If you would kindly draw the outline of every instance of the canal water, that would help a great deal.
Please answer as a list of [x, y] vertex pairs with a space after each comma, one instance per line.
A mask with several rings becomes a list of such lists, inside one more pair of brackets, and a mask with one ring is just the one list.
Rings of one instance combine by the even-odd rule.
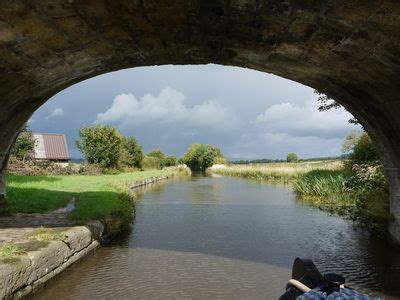
[[33, 299], [276, 299], [282, 293], [291, 273], [292, 262], [296, 256], [311, 258], [322, 271], [338, 272], [344, 275], [352, 286], [375, 295], [384, 295], [389, 299], [398, 299], [400, 295], [400, 252], [389, 245], [379, 240], [373, 240], [361, 229], [348, 222], [297, 202], [295, 194], [287, 187], [228, 177], [211, 177], [193, 176], [192, 178], [169, 180], [153, 187], [144, 193], [136, 208], [136, 215], [131, 233], [114, 244], [102, 248], [73, 266], [36, 294]]

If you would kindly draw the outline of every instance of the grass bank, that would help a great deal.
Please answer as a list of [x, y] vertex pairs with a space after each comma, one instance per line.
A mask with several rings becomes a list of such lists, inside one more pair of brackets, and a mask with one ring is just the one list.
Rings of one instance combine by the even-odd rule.
[[232, 165], [225, 168], [210, 169], [209, 172], [223, 175], [234, 176], [271, 182], [281, 182], [290, 184], [297, 193], [299, 201], [315, 206], [321, 209], [361, 223], [377, 234], [386, 234], [387, 226], [389, 219], [389, 192], [384, 173], [380, 166], [373, 166], [369, 165], [357, 166], [352, 170], [345, 169], [341, 160], [331, 161], [322, 161], [291, 163], [274, 163], [243, 165]]
[[20, 212], [27, 213], [45, 213], [66, 206], [73, 196], [76, 199], [75, 208], [69, 215], [72, 219], [82, 223], [90, 220], [111, 217], [123, 220], [130, 218], [132, 210], [132, 201], [134, 196], [129, 187], [133, 182], [145, 180], [150, 178], [175, 174], [175, 169], [171, 168], [169, 169], [142, 171], [112, 175], [96, 175], [92, 176], [86, 175], [39, 176], [26, 176], [9, 174], [7, 178], [7, 197], [9, 208], [12, 213]]

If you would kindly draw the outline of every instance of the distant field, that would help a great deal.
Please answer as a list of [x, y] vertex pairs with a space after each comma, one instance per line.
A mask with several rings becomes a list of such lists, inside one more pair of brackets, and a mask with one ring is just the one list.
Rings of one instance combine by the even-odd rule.
[[211, 171], [211, 172], [223, 175], [243, 177], [260, 180], [276, 180], [289, 181], [298, 178], [299, 175], [315, 170], [340, 170], [343, 166], [343, 160], [325, 160], [323, 161], [312, 161], [292, 163], [283, 162], [279, 163], [271, 163], [249, 164], [245, 165], [241, 164], [232, 164], [227, 167]]

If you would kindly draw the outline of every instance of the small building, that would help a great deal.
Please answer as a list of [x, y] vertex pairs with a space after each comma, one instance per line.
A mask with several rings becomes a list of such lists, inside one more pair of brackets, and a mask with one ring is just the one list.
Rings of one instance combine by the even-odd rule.
[[70, 158], [66, 138], [64, 134], [44, 134], [34, 133], [35, 144], [33, 156], [33, 159], [39, 161], [50, 161], [58, 163], [62, 165], [66, 165], [70, 162]]

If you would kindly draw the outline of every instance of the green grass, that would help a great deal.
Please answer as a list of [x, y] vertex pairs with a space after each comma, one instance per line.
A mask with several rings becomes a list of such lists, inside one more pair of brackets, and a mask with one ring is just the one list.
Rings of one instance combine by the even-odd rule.
[[0, 247], [0, 256], [6, 257], [13, 256], [22, 255], [26, 253], [26, 250], [23, 248], [17, 245], [11, 244], [6, 244], [1, 246]]
[[390, 219], [389, 198], [389, 194], [388, 185], [375, 182], [354, 182], [355, 178], [355, 174], [349, 171], [341, 170], [314, 170], [301, 175], [294, 183], [294, 189], [298, 194], [301, 201], [310, 204], [328, 212], [337, 214], [352, 220], [357, 221], [374, 233], [381, 236], [386, 236], [388, 225]]
[[30, 176], [8, 175], [7, 180], [7, 197], [10, 211], [14, 213], [16, 212], [31, 213], [41, 213], [48, 212], [63, 207], [75, 196], [77, 200], [75, 210], [69, 214], [72, 219], [84, 222], [89, 220], [102, 218], [109, 215], [119, 215], [126, 216], [131, 213], [131, 193], [129, 187], [133, 182], [143, 180], [151, 177], [174, 174], [175, 170], [171, 169], [138, 172], [117, 174], [118, 175], [98, 175], [94, 176], [82, 175], [48, 176]]
[[30, 238], [35, 239], [41, 241], [60, 241], [64, 240], [65, 236], [66, 235], [62, 232], [56, 231], [55, 229], [51, 228], [40, 227], [36, 229], [35, 230], [34, 235], [29, 237]]
[[351, 175], [346, 172], [342, 170], [313, 170], [306, 173], [300, 175], [294, 183], [294, 188], [300, 195], [304, 196], [308, 196], [323, 197], [328, 198], [335, 195], [346, 197], [347, 192], [345, 188], [345, 184], [349, 179]]

